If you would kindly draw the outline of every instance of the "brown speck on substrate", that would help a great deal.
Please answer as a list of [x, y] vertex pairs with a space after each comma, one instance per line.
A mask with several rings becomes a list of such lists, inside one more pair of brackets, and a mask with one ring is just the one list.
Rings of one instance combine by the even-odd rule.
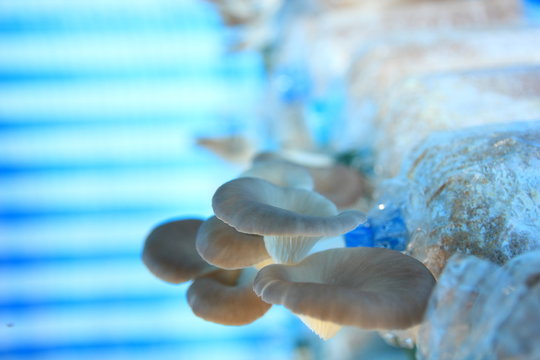
[[527, 287], [532, 288], [536, 286], [540, 283], [540, 273], [536, 273], [531, 275], [527, 278], [526, 283]]

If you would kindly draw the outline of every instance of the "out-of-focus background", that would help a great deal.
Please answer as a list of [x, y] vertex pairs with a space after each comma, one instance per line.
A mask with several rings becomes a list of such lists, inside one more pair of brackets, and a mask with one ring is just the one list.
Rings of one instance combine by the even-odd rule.
[[[265, 98], [264, 62], [259, 51], [229, 52], [238, 34], [223, 25], [213, 5], [202, 0], [1, 0], [0, 5], [0, 359], [255, 359], [296, 359], [323, 358], [318, 339], [295, 318], [281, 308], [273, 307], [267, 315], [248, 326], [229, 327], [203, 321], [192, 314], [184, 297], [188, 284], [172, 286], [154, 278], [144, 267], [140, 259], [144, 239], [152, 227], [165, 219], [193, 216], [203, 218], [211, 215], [210, 201], [216, 187], [237, 175], [240, 169], [196, 145], [196, 138], [243, 134], [259, 141], [258, 148], [272, 149], [273, 142], [261, 108]], [[540, 20], [537, 1], [527, 1], [527, 17]], [[407, 359], [406, 352], [387, 348], [383, 359]], [[338, 340], [329, 340], [327, 347], [338, 346]]]
[[225, 29], [214, 8], [203, 0], [81, 0], [6, 0], [0, 2], [0, 359], [252, 359], [255, 353], [262, 359], [288, 359], [296, 339], [289, 337], [297, 323], [279, 310], [249, 326], [233, 328], [206, 322], [192, 315], [185, 298], [186, 285], [172, 286], [152, 277], [140, 260], [144, 238], [154, 225], [168, 218], [184, 216], [208, 217], [211, 213], [210, 199], [218, 185], [236, 176], [239, 170], [196, 146], [195, 137], [253, 130], [263, 75], [261, 59], [256, 52], [227, 53], [227, 44], [236, 35]]

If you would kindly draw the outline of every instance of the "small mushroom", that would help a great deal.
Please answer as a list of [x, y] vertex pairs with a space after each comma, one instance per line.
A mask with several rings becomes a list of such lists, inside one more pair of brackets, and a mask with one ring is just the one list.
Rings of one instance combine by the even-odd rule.
[[198, 252], [201, 257], [209, 263], [224, 269], [238, 269], [256, 265], [263, 262], [267, 261], [270, 257], [265, 248], [263, 236], [240, 233], [214, 216], [204, 222], [197, 233], [196, 246]]
[[314, 180], [315, 190], [334, 202], [338, 208], [346, 208], [354, 206], [362, 197], [371, 193], [371, 188], [366, 178], [362, 176], [359, 172], [351, 168], [339, 164], [335, 164], [327, 167], [313, 167], [309, 169], [310, 173]]
[[280, 159], [269, 159], [262, 161], [254, 161], [252, 167], [241, 174], [240, 177], [252, 177], [264, 179], [276, 185], [280, 186], [301, 188], [309, 190], [312, 190], [314, 185], [313, 180], [309, 172], [305, 167]]
[[219, 270], [215, 272], [196, 279], [190, 287], [187, 294], [188, 302], [194, 314], [206, 320], [226, 325], [244, 325], [252, 322], [263, 316], [272, 305], [262, 301], [254, 292], [252, 288], [253, 279], [257, 270], [248, 268], [241, 270]]
[[[333, 202], [341, 209], [352, 207], [357, 204], [362, 197], [369, 197], [372, 191], [369, 181], [359, 172], [352, 168], [339, 164], [334, 163], [332, 159], [319, 154], [308, 157], [293, 156], [289, 153], [275, 153], [268, 152], [259, 154], [253, 158], [254, 165], [271, 161], [279, 161], [297, 166], [302, 166], [309, 174], [313, 181], [313, 185], [312, 189], [326, 197]], [[268, 180], [278, 185], [282, 185], [270, 180]]]
[[233, 136], [215, 137], [201, 137], [196, 140], [198, 145], [209, 150], [226, 161], [233, 163], [244, 165], [249, 163], [250, 159], [254, 156], [255, 152], [253, 144], [246, 137], [239, 135], [231, 135]]
[[199, 219], [184, 219], [182, 220], [176, 220], [164, 223], [154, 228], [146, 238], [142, 255], [142, 260], [151, 273], [157, 277], [167, 282], [179, 284], [211, 271], [216, 269], [204, 261], [196, 251], [195, 242], [197, 232], [203, 221]]
[[254, 162], [278, 159], [307, 167], [329, 167], [334, 163], [334, 159], [329, 154], [298, 150], [288, 149], [282, 149], [279, 153], [273, 152], [262, 152], [255, 155], [252, 161]]
[[[396, 251], [382, 248], [343, 248], [328, 250], [311, 255], [296, 265], [269, 265], [260, 270], [254, 281], [254, 290], [265, 302], [283, 305], [294, 313], [307, 318], [307, 323], [314, 319], [318, 321], [318, 334], [325, 339], [330, 337], [336, 332], [335, 325], [350, 325], [366, 329], [405, 329], [421, 322], [430, 295], [435, 283], [435, 279], [428, 269], [418, 260]], [[330, 329], [329, 333], [321, 322], [328, 322]]]
[[202, 227], [203, 221], [196, 219], [188, 219], [168, 222], [158, 226], [148, 235], [143, 252], [143, 261], [150, 271], [159, 278], [168, 282], [177, 283], [193, 280], [187, 294], [188, 302], [194, 313], [206, 320], [226, 325], [240, 325], [249, 323], [259, 318], [268, 310], [271, 305], [264, 302], [254, 293], [252, 287], [255, 269], [245, 269], [232, 271], [219, 269], [205, 262], [198, 254], [195, 243], [198, 230]]
[[339, 213], [333, 203], [319, 194], [303, 189], [276, 186], [267, 181], [260, 179], [246, 177], [236, 179], [223, 184], [215, 193], [212, 200], [213, 209], [218, 218], [242, 233], [262, 235], [268, 252], [277, 263], [295, 263], [305, 256], [320, 238], [340, 235], [355, 228], [365, 218], [362, 213], [352, 210]]

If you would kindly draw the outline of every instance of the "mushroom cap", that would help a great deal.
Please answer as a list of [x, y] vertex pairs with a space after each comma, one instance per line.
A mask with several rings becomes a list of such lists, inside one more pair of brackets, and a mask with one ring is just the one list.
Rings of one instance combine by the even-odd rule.
[[279, 152], [263, 152], [259, 153], [253, 157], [253, 163], [270, 160], [277, 160], [277, 159], [291, 163], [307, 167], [325, 167], [330, 166], [334, 163], [334, 159], [329, 154], [291, 149], [284, 149]]
[[[345, 208], [355, 205], [361, 197], [371, 195], [372, 189], [368, 181], [361, 173], [354, 169], [340, 164], [336, 164], [331, 158], [327, 158], [324, 162], [324, 155], [319, 155], [321, 161], [302, 162], [302, 157], [293, 157], [289, 156], [285, 153], [260, 153], [252, 159], [254, 165], [261, 163], [272, 161], [280, 161], [291, 165], [302, 166], [310, 173], [314, 187], [310, 188], [323, 195], [333, 202], [340, 208]], [[268, 180], [278, 185], [281, 184]]]
[[200, 256], [209, 263], [224, 269], [237, 269], [256, 265], [270, 258], [266, 250], [263, 237], [258, 235], [245, 234], [237, 231], [220, 220], [216, 217], [212, 216], [201, 225], [197, 234], [196, 245], [197, 250]]
[[265, 302], [283, 305], [295, 313], [338, 324], [355, 326], [367, 329], [404, 329], [421, 322], [431, 291], [435, 284], [435, 279], [428, 269], [418, 260], [396, 251], [380, 248], [345, 248], [328, 250], [311, 255], [296, 265], [270, 265], [260, 270], [254, 281], [254, 290]]
[[183, 220], [175, 220], [161, 224], [154, 228], [147, 237], [144, 246], [142, 256], [142, 260], [151, 273], [157, 277], [167, 282], [174, 283], [181, 283], [190, 280], [215, 268], [204, 261], [199, 255], [196, 250], [195, 244], [196, 236], [198, 230], [203, 221], [199, 219], [185, 219]]
[[242, 270], [220, 270], [195, 279], [188, 290], [187, 295], [188, 302], [194, 314], [206, 320], [217, 323], [227, 325], [244, 325], [252, 322], [264, 315], [272, 305], [262, 301], [253, 291], [252, 286], [255, 270], [251, 269], [244, 269]]
[[227, 161], [240, 164], [248, 164], [251, 158], [254, 156], [255, 152], [253, 144], [246, 137], [239, 135], [230, 135], [232, 136], [216, 137], [200, 137], [196, 140], [198, 145], [212, 152]]
[[309, 169], [314, 181], [315, 190], [334, 202], [340, 208], [344, 208], [352, 206], [363, 196], [371, 192], [370, 186], [367, 180], [357, 171], [351, 168], [339, 164], [335, 164], [327, 167], [314, 167]]
[[346, 211], [339, 214], [334, 204], [323, 196], [314, 192], [302, 189], [275, 186], [266, 180], [246, 177], [229, 181], [218, 188], [212, 199], [212, 206], [217, 217], [240, 232], [251, 234], [282, 236], [289, 236], [293, 235], [318, 237], [340, 235], [356, 227], [365, 218], [362, 213], [352, 210]]
[[252, 167], [241, 174], [241, 177], [252, 177], [264, 179], [276, 185], [280, 186], [301, 188], [309, 190], [313, 190], [314, 182], [309, 172], [305, 167], [280, 159], [268, 159], [263, 161], [260, 160], [254, 161]]

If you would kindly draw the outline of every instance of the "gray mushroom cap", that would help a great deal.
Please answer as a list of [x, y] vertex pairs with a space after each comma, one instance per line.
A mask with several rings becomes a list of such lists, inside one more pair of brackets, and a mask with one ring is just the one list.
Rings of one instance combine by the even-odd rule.
[[358, 211], [350, 210], [338, 214], [335, 205], [319, 194], [308, 190], [277, 186], [261, 179], [245, 177], [236, 179], [228, 182], [219, 187], [212, 199], [212, 206], [217, 217], [240, 232], [250, 234], [285, 236], [297, 235], [302, 236], [333, 236], [340, 235], [355, 228], [364, 219], [364, 215]]
[[187, 296], [188, 302], [195, 315], [209, 321], [226, 325], [244, 325], [253, 322], [265, 314], [272, 305], [261, 300], [254, 292], [252, 288], [254, 273], [256, 272], [252, 269], [244, 269], [242, 270], [220, 270], [198, 278], [194, 280], [188, 291]]
[[301, 188], [309, 190], [313, 190], [314, 183], [309, 171], [304, 167], [279, 158], [271, 159], [272, 158], [264, 160], [254, 160], [252, 166], [241, 174], [241, 177], [252, 177], [264, 179], [276, 185], [280, 186]]
[[297, 265], [268, 265], [259, 272], [254, 281], [254, 290], [265, 302], [283, 305], [294, 313], [342, 325], [350, 325], [368, 329], [402, 329], [410, 327], [421, 322], [431, 291], [435, 284], [435, 279], [428, 269], [417, 260], [396, 251], [379, 248], [344, 248], [328, 250], [311, 255]]
[[355, 205], [362, 197], [366, 197], [372, 192], [368, 181], [357, 171], [351, 168], [339, 164], [335, 164], [327, 167], [314, 167], [310, 168], [310, 172], [314, 180], [314, 186], [315, 190], [334, 202], [340, 208], [346, 208]]
[[330, 157], [324, 160], [324, 156], [320, 155], [320, 161], [309, 164], [304, 164], [297, 162], [300, 157], [289, 158], [284, 153], [259, 153], [253, 160], [254, 165], [263, 164], [266, 162], [278, 162], [287, 163], [291, 166], [301, 166], [308, 171], [312, 179], [313, 185], [312, 189], [321, 194], [336, 204], [340, 208], [346, 208], [354, 206], [362, 198], [370, 198], [372, 190], [368, 180], [358, 171], [350, 167], [335, 163]]
[[209, 263], [224, 269], [238, 269], [253, 266], [271, 258], [265, 248], [263, 236], [240, 233], [214, 216], [204, 222], [197, 233], [196, 246], [198, 252], [201, 257]]
[[167, 282], [174, 283], [181, 283], [192, 279], [207, 272], [215, 270], [215, 268], [204, 261], [199, 255], [196, 250], [195, 244], [196, 236], [198, 230], [203, 221], [198, 219], [184, 219], [171, 221], [160, 225], [154, 228], [147, 237], [144, 245], [142, 257], [143, 262], [152, 274], [161, 279]]

